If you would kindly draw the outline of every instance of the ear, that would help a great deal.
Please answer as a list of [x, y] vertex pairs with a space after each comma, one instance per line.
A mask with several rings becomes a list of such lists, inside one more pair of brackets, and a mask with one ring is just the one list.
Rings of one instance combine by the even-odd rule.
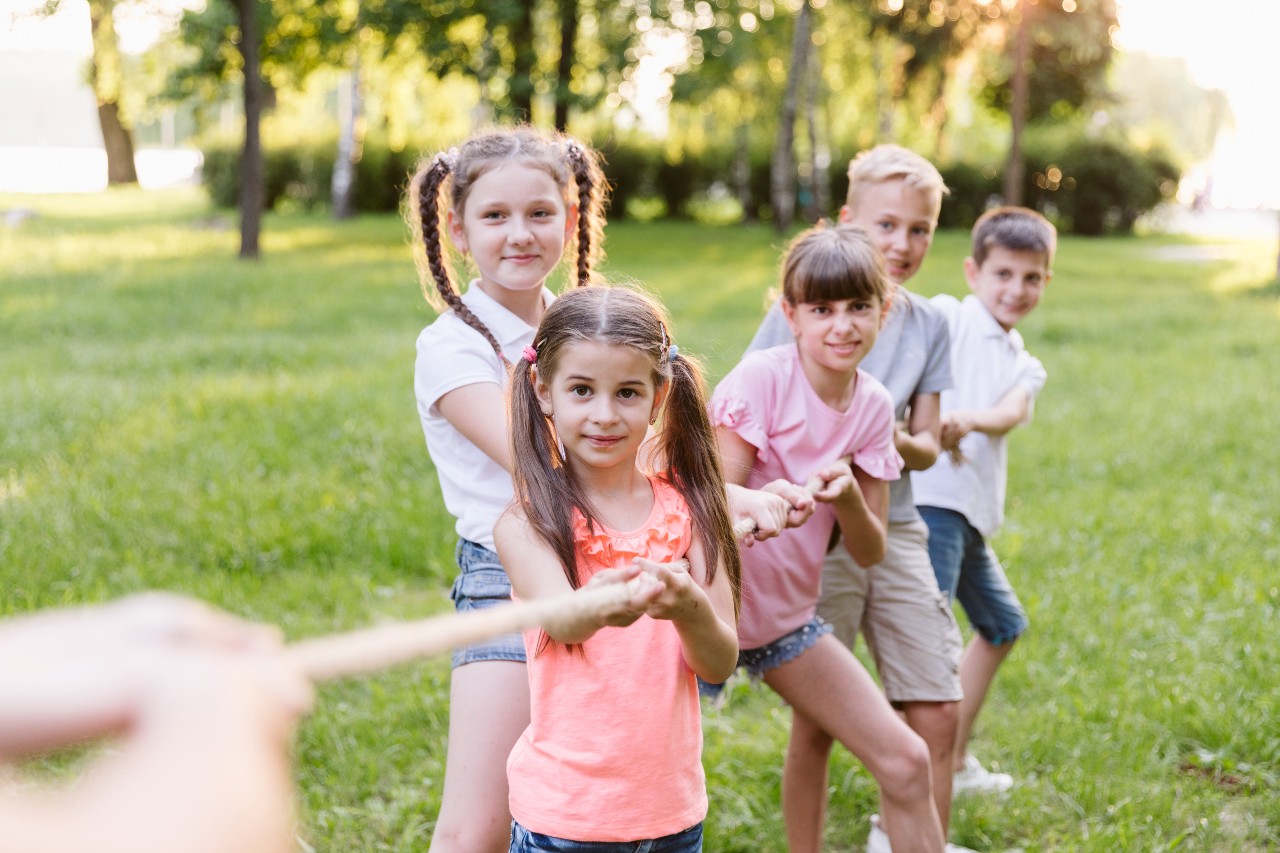
[[452, 207], [447, 211], [446, 222], [446, 227], [452, 243], [457, 251], [465, 255], [468, 250], [465, 231], [460, 217]]
[[799, 333], [795, 316], [797, 308], [784, 297], [780, 302], [785, 319], [792, 334], [798, 337]]
[[969, 287], [972, 291], [976, 292], [979, 272], [980, 268], [972, 256], [965, 258], [963, 266], [965, 277]]
[[656, 422], [658, 415], [668, 396], [671, 388], [671, 381], [667, 381], [657, 388], [654, 397], [653, 404], [651, 408], [650, 423], [651, 425]]
[[535, 364], [530, 367], [529, 372], [529, 380], [533, 387], [535, 395], [538, 401], [543, 414], [549, 418], [553, 413], [550, 390], [547, 384], [543, 382], [541, 376], [538, 366]]
[[893, 305], [896, 294], [896, 288], [893, 288], [882, 301], [882, 303], [877, 328], [882, 329], [888, 318]]
[[853, 217], [853, 212], [849, 205], [845, 204], [839, 209], [838, 220], [841, 224], [851, 224]]

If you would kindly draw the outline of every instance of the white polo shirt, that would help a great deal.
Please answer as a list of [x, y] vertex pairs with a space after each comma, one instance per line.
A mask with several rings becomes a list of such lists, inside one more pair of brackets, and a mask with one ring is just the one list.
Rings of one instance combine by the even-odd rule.
[[[962, 302], [944, 293], [929, 300], [948, 320], [951, 342], [951, 368], [955, 386], [941, 393], [941, 413], [957, 410], [990, 408], [1015, 387], [1023, 387], [1029, 395], [1028, 422], [1036, 399], [1048, 376], [1042, 363], [1026, 351], [1018, 330], [1005, 331], [975, 295], [967, 295]], [[961, 440], [960, 447], [968, 461], [957, 467], [944, 452], [930, 469], [910, 473], [916, 506], [932, 506], [960, 512], [987, 539], [994, 535], [1003, 523], [1007, 476], [1007, 444], [1005, 436], [994, 437], [975, 431]]]
[[[446, 508], [455, 518], [457, 535], [494, 550], [493, 527], [513, 496], [511, 474], [457, 431], [440, 413], [436, 403], [448, 392], [477, 382], [499, 384], [505, 394], [509, 380], [507, 368], [484, 337], [449, 310], [440, 315], [417, 339], [414, 384], [418, 410], [432, 461], [436, 469]], [[536, 330], [471, 283], [461, 298], [463, 303], [486, 325], [499, 342], [507, 359], [513, 364], [532, 343]], [[555, 296], [544, 288], [544, 305], [549, 305]], [[505, 409], [493, 413], [493, 417], [506, 419]]]

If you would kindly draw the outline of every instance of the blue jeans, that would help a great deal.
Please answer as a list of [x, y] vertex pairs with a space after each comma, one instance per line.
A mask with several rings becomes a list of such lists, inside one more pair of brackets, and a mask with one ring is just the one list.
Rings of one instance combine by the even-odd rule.
[[[761, 647], [740, 650], [737, 666], [746, 669], [753, 679], [760, 679], [770, 670], [795, 659], [814, 645], [820, 637], [831, 632], [833, 627], [815, 615], [808, 623]], [[723, 685], [706, 682], [698, 679], [699, 695], [709, 698], [715, 698], [723, 691]]]
[[594, 842], [567, 840], [532, 832], [513, 820], [509, 853], [702, 853], [703, 828], [701, 823], [681, 832], [654, 839], [624, 842]]
[[998, 645], [1013, 642], [1028, 628], [1028, 619], [997, 558], [983, 537], [962, 514], [949, 509], [923, 506], [917, 508], [929, 528], [929, 555], [941, 590], [951, 599], [960, 603], [974, 629], [991, 644]]
[[[460, 538], [456, 551], [456, 558], [460, 571], [450, 591], [457, 612], [483, 609], [509, 603], [511, 599], [511, 585], [496, 553], [474, 542]], [[454, 668], [470, 663], [485, 661], [505, 661], [526, 662], [526, 656], [522, 636], [511, 632], [471, 646], [455, 649], [452, 656], [452, 664]]]

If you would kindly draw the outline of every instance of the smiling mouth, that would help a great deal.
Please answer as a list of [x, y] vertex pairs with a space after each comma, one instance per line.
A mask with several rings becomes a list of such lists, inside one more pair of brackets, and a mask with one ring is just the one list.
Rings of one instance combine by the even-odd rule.
[[591, 436], [586, 436], [588, 441], [597, 446], [604, 447], [611, 447], [622, 440], [622, 436]]

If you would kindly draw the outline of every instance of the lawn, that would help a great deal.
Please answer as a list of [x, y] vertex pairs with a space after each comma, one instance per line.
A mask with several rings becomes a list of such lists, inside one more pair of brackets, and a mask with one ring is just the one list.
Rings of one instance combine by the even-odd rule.
[[[394, 217], [368, 217], [340, 225], [305, 213], [266, 217], [262, 261], [236, 262], [235, 218], [207, 207], [199, 192], [112, 192], [91, 197], [0, 197], [0, 210], [24, 206], [40, 214], [0, 235], [0, 614], [105, 599], [145, 588], [179, 589], [246, 616], [280, 624], [290, 638], [446, 611], [454, 542], [417, 421], [412, 389], [413, 340], [433, 315], [418, 291], [405, 229]], [[959, 800], [951, 840], [984, 850], [1266, 850], [1280, 846], [1280, 518], [1280, 470], [1274, 444], [1280, 400], [1280, 294], [1271, 282], [1275, 242], [1218, 240], [1202, 260], [1172, 247], [1187, 239], [1064, 239], [1049, 293], [1022, 331], [1051, 376], [1031, 426], [1012, 436], [1009, 523], [994, 543], [1029, 611], [1033, 628], [1009, 660], [982, 717], [974, 750], [1021, 781], [1008, 796]], [[295, 745], [305, 839], [319, 851], [424, 851], [440, 796], [448, 706], [448, 661], [438, 659], [324, 687]], [[761, 316], [783, 241], [764, 228], [626, 223], [608, 228], [609, 276], [644, 282], [669, 304], [681, 350], [703, 356], [713, 380], [733, 365]], [[712, 851], [783, 851], [778, 788], [789, 712], [766, 690], [735, 680], [724, 709], [707, 709], [706, 756], [712, 805], [706, 847]], [[859, 763], [840, 752], [832, 762], [828, 849], [859, 850], [876, 802], [874, 784]], [[966, 234], [941, 233], [914, 289], [961, 293]]]

